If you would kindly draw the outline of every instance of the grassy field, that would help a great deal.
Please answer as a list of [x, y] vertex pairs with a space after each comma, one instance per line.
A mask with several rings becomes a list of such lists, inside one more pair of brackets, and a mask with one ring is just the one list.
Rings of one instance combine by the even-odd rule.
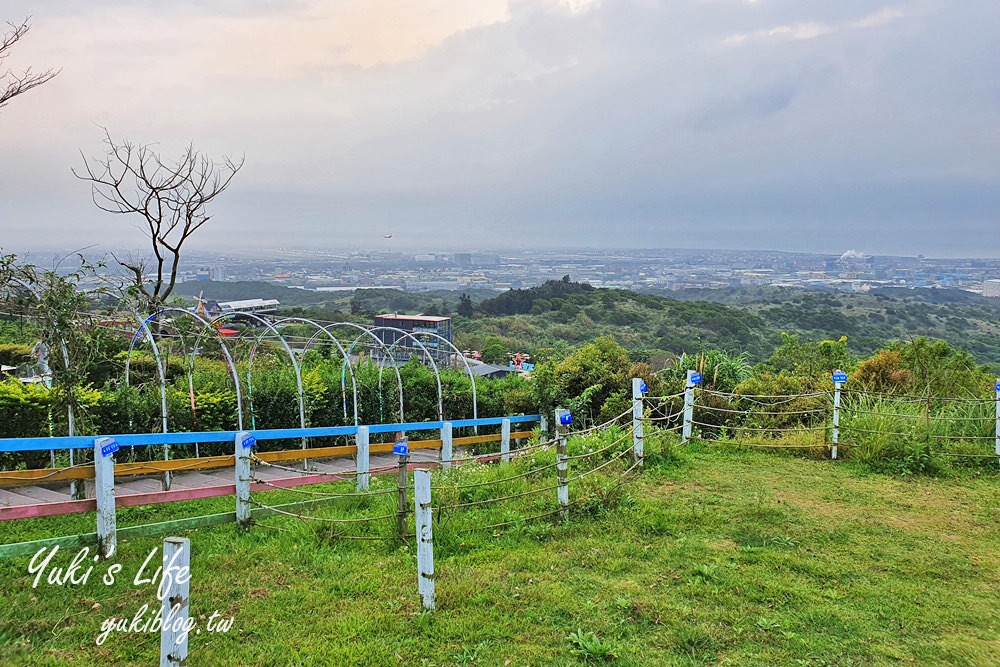
[[[602, 499], [577, 506], [569, 523], [541, 522], [485, 532], [474, 528], [552, 506], [554, 492], [514, 502], [511, 508], [458, 510], [435, 527], [438, 611], [420, 613], [413, 548], [380, 541], [342, 541], [330, 530], [290, 518], [269, 518], [243, 535], [229, 525], [192, 532], [192, 610], [203, 632], [191, 634], [190, 665], [492, 665], [512, 667], [531, 665], [1000, 665], [1000, 476], [970, 471], [959, 476], [896, 478], [868, 473], [856, 466], [764, 453], [725, 451], [703, 447], [653, 461], [635, 483], [614, 489], [581, 482], [572, 490], [575, 498], [589, 491]], [[28, 558], [0, 561], [0, 664], [9, 665], [147, 665], [156, 663], [160, 640], [157, 634], [113, 634], [99, 647], [95, 642], [104, 618], [132, 616], [143, 603], [158, 604], [151, 586], [132, 586], [131, 578], [159, 538], [124, 541], [113, 561], [124, 567], [117, 583], [107, 587], [99, 579], [108, 566], [100, 563], [87, 584], [33, 587]], [[91, 515], [0, 525], [0, 543], [90, 529]], [[125, 524], [231, 509], [231, 498], [168, 507], [138, 508], [121, 514]], [[335, 512], [384, 514], [392, 495], [388, 494]], [[205, 625], [214, 610], [235, 620], [229, 633], [208, 633]], [[516, 493], [522, 484], [545, 487], [551, 481], [548, 470], [535, 481], [516, 480], [504, 488]], [[469, 492], [438, 490], [439, 502], [470, 500]], [[462, 473], [461, 482], [509, 473], [494, 470]], [[392, 534], [390, 522], [362, 534], [373, 537]], [[538, 456], [530, 465], [546, 465], [550, 461]]]

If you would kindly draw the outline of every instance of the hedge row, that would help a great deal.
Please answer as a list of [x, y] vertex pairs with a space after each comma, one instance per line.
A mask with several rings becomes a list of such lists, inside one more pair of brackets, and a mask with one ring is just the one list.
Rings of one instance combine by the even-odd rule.
[[[142, 384], [126, 387], [122, 382], [99, 389], [90, 387], [80, 392], [76, 420], [76, 434], [94, 435], [161, 431], [161, 404], [159, 384], [147, 377]], [[195, 372], [193, 399], [186, 375], [174, 379], [167, 387], [168, 429], [173, 432], [235, 430], [238, 426], [236, 389], [223, 369], [206, 366]], [[299, 427], [298, 393], [294, 373], [273, 360], [264, 359], [253, 371], [251, 383], [241, 378], [244, 427], [257, 429]], [[40, 385], [11, 380], [0, 382], [0, 437], [42, 437], [67, 433], [66, 417], [53, 392]], [[345, 371], [342, 384], [342, 365], [329, 362], [307, 364], [302, 374], [306, 426], [354, 425], [354, 404], [351, 377]], [[357, 385], [359, 424], [390, 423], [399, 422], [399, 395], [396, 374], [391, 368], [380, 369], [368, 363], [353, 369]], [[515, 375], [500, 380], [476, 379], [478, 416], [482, 417], [534, 413], [531, 385]], [[437, 420], [437, 383], [431, 370], [414, 362], [401, 368], [405, 421], [412, 422]], [[444, 416], [449, 419], [473, 418], [472, 387], [466, 373], [448, 369], [441, 372]], [[31, 453], [0, 454], [0, 464], [5, 468], [48, 466], [49, 452]], [[163, 456], [159, 448], [138, 448], [129, 454], [140, 460]], [[228, 453], [231, 447], [223, 443], [200, 446], [200, 454]], [[266, 450], [298, 446], [298, 442], [270, 441], [261, 445]], [[173, 447], [172, 456], [194, 454], [194, 445]], [[310, 442], [314, 447], [331, 442], [317, 439]]]

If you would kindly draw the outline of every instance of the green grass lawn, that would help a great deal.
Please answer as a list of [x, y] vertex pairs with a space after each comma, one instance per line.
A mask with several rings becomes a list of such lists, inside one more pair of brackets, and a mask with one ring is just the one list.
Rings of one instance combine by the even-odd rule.
[[[314, 529], [293, 518], [271, 517], [244, 534], [227, 525], [192, 532], [192, 611], [203, 627], [214, 610], [236, 619], [230, 632], [192, 634], [189, 665], [579, 665], [1000, 665], [1000, 476], [970, 471], [959, 476], [900, 478], [871, 474], [854, 465], [760, 453], [702, 448], [684, 452], [679, 459], [652, 461], [638, 481], [609, 491], [597, 484], [573, 486], [574, 498], [591, 491], [604, 498], [577, 506], [570, 521], [517, 525], [503, 532], [476, 528], [554, 506], [554, 491], [514, 502], [514, 508], [457, 510], [435, 527], [438, 611], [420, 613], [414, 549], [387, 541], [341, 541], [336, 530]], [[112, 634], [101, 647], [95, 644], [102, 619], [133, 615], [142, 604], [158, 605], [152, 588], [132, 586], [130, 578], [160, 538], [139, 538], [121, 543], [114, 559], [128, 580], [105, 586], [98, 579], [108, 564], [99, 564], [87, 585], [32, 588], [27, 557], [0, 561], [0, 665], [156, 665], [160, 642], [157, 634]], [[93, 529], [91, 514], [0, 526], [0, 543]], [[124, 524], [231, 509], [231, 498], [122, 512]], [[389, 495], [314, 514], [330, 517], [391, 512]], [[554, 469], [507, 484], [510, 491], [554, 482]], [[473, 491], [437, 491], [439, 502], [474, 500]], [[512, 473], [495, 469], [435, 482], [441, 484]], [[377, 538], [392, 534], [392, 521], [362, 534]], [[373, 488], [389, 488], [386, 478]]]

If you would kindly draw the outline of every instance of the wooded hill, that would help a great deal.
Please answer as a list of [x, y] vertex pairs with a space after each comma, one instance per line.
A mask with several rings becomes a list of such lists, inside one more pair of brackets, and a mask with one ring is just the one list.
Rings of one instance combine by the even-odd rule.
[[395, 290], [319, 293], [259, 283], [189, 283], [183, 286], [183, 294], [196, 294], [200, 288], [213, 298], [233, 299], [257, 296], [280, 299], [289, 313], [368, 322], [372, 313], [389, 311], [454, 315], [456, 344], [462, 349], [480, 349], [499, 344], [509, 351], [558, 356], [602, 334], [611, 334], [638, 358], [651, 360], [709, 348], [748, 353], [755, 360], [766, 359], [782, 341], [781, 333], [797, 334], [807, 340], [848, 338], [852, 354], [869, 355], [888, 341], [928, 336], [972, 352], [979, 362], [1000, 368], [1000, 300], [988, 299], [957, 289], [884, 289], [861, 294], [795, 288], [757, 287], [639, 293], [618, 289], [597, 288], [565, 279], [526, 289], [515, 289], [490, 297], [488, 290], [470, 294], [476, 306], [472, 318], [457, 315], [460, 292], [409, 293]]

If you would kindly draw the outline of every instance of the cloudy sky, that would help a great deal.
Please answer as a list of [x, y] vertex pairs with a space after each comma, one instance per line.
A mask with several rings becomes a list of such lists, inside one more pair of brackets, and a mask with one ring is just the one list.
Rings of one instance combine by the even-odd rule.
[[837, 252], [850, 248], [885, 254], [1000, 256], [1000, 2], [994, 0], [520, 0], [134, 1], [0, 0], [0, 20], [32, 16], [32, 31], [10, 56], [7, 67], [63, 68], [57, 79], [0, 109], [0, 246], [8, 248], [85, 245], [139, 247], [142, 236], [126, 220], [95, 210], [86, 184], [74, 179], [69, 169], [101, 151], [102, 130], [175, 153], [189, 140], [211, 155], [246, 155], [246, 166], [213, 210], [214, 220], [194, 239], [198, 249], [300, 246], [383, 249], [382, 235], [392, 233], [395, 248], [565, 246], [758, 248]]

